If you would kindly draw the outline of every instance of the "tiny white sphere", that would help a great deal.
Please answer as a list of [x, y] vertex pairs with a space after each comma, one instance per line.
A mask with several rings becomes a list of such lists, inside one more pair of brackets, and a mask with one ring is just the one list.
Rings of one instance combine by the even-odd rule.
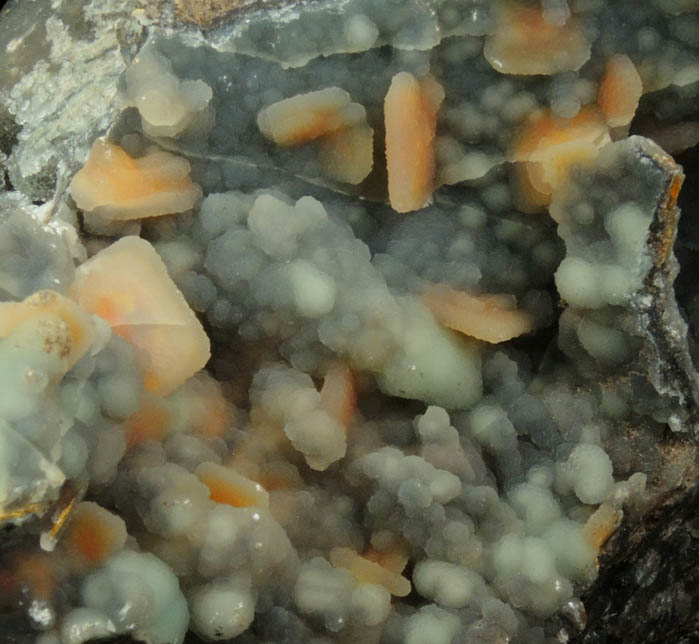
[[217, 584], [202, 588], [195, 592], [189, 602], [191, 611], [192, 627], [199, 636], [210, 641], [228, 640], [241, 634], [248, 628], [254, 617], [255, 601], [247, 590], [227, 584]]

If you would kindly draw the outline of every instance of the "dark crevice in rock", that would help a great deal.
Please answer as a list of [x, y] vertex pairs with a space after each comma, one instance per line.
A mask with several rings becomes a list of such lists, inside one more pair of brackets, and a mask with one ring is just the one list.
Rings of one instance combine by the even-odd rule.
[[16, 121], [12, 114], [7, 109], [4, 105], [0, 104], [0, 153], [4, 154], [9, 156], [13, 148], [17, 144], [18, 135], [21, 130], [21, 126]]
[[688, 644], [697, 643], [699, 636], [699, 527], [699, 484], [695, 483], [691, 488], [678, 491], [659, 501], [655, 508], [638, 524], [632, 519], [625, 520], [608, 545], [602, 560], [598, 579], [583, 597], [588, 615], [588, 624], [581, 636], [572, 641], [576, 644]]
[[686, 176], [684, 184], [678, 198], [678, 204], [682, 214], [679, 222], [678, 237], [674, 250], [681, 269], [675, 284], [676, 297], [683, 313], [689, 324], [689, 343], [695, 366], [699, 364], [699, 300], [696, 290], [696, 276], [699, 271], [699, 146], [696, 146], [676, 156], [677, 162], [683, 166]]

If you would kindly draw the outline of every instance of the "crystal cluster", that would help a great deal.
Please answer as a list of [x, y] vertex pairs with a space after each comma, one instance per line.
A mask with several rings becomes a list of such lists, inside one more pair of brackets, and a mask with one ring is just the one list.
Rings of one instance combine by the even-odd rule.
[[691, 145], [690, 115], [699, 93], [699, 8], [690, 1], [491, 0], [323, 0], [276, 5], [180, 0], [124, 8], [117, 0], [47, 3], [31, 18], [17, 0], [0, 17], [0, 173], [0, 393], [0, 590], [0, 614], [26, 621], [37, 644], [75, 644], [122, 634], [150, 644], [216, 641], [322, 644], [436, 644], [565, 641], [586, 624], [580, 596], [597, 577], [601, 552], [624, 516], [634, 518], [663, 493], [695, 475], [699, 388], [685, 322], [674, 296], [677, 201], [684, 175], [670, 155]]

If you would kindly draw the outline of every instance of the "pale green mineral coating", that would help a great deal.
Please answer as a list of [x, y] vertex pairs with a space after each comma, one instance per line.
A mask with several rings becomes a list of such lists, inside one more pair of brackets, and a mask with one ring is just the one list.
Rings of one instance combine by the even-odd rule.
[[[632, 57], [647, 88], [682, 93], [674, 117], [696, 98], [699, 60], [689, 17], [679, 2], [614, 3], [544, 0], [543, 13], [555, 25], [575, 16], [592, 40], [592, 59], [579, 71], [548, 77], [501, 76], [482, 56], [484, 42], [495, 29], [493, 4], [485, 2], [366, 0], [298, 3], [215, 25], [208, 32], [179, 27], [165, 2], [162, 15], [108, 2], [40, 4], [34, 27], [14, 7], [0, 25], [2, 128], [20, 127], [17, 144], [0, 155], [14, 187], [30, 198], [56, 199], [36, 208], [17, 195], [0, 192], [0, 299], [19, 300], [41, 288], [69, 291], [75, 263], [87, 257], [72, 228], [74, 202], [66, 199], [64, 186], [97, 135], [106, 133], [136, 157], [152, 142], [187, 157], [206, 197], [189, 213], [99, 231], [106, 239], [84, 238], [91, 254], [115, 235], [139, 233], [151, 241], [191, 307], [205, 319], [217, 348], [211, 369], [242, 407], [217, 437], [196, 430], [192, 406], [202, 383], [194, 378], [161, 403], [170, 414], [159, 440], [139, 440], [128, 420], [147, 398], [130, 344], [96, 321], [97, 341], [67, 374], [29, 323], [0, 341], [0, 506], [4, 512], [37, 501], [54, 503], [65, 479], [125, 518], [131, 537], [111, 558], [71, 572], [79, 593], [68, 594], [61, 611], [49, 601], [41, 644], [80, 644], [94, 637], [128, 633], [151, 644], [183, 643], [188, 628], [206, 641], [380, 641], [385, 644], [451, 644], [458, 640], [544, 642], [552, 630], [548, 619], [595, 578], [597, 553], [584, 526], [600, 504], [612, 512], [643, 497], [646, 475], [632, 472], [651, 463], [660, 420], [687, 431], [693, 393], [659, 367], [664, 351], [653, 344], [667, 329], [652, 326], [645, 303], [672, 279], [659, 274], [654, 237], [672, 168], [650, 142], [635, 138], [606, 146], [593, 166], [573, 169], [568, 187], [556, 193], [548, 216], [519, 213], [506, 162], [513, 137], [529, 113], [541, 107], [567, 119], [594, 103], [605, 59], [616, 50]], [[447, 184], [421, 212], [398, 217], [381, 201], [380, 174], [354, 189], [325, 175], [315, 146], [275, 148], [257, 127], [260, 110], [287, 97], [325, 87], [339, 87], [364, 108], [369, 125], [381, 132], [383, 99], [394, 73], [433, 74], [447, 91], [437, 125], [438, 184]], [[438, 325], [419, 297], [425, 287], [438, 282], [473, 293], [507, 293], [555, 338], [563, 355], [515, 342], [494, 347], [458, 336]], [[410, 600], [390, 596], [389, 586], [330, 564], [332, 548], [371, 549], [381, 552], [404, 549], [412, 564]], [[230, 464], [247, 477], [270, 476], [269, 509], [217, 503], [195, 472], [202, 463]], [[351, 367], [360, 404], [348, 426], [331, 412], [318, 389], [329, 366], [339, 360]], [[644, 421], [640, 454], [625, 455], [623, 425]], [[634, 25], [616, 20], [629, 10], [639, 19]], [[60, 534], [55, 556], [65, 557]], [[682, 337], [673, 346], [687, 353]]]

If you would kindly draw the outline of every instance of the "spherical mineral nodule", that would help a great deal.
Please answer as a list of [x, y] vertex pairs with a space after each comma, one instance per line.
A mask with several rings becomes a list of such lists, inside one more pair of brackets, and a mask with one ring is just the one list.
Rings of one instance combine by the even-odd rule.
[[189, 600], [190, 605], [193, 630], [206, 641], [214, 641], [227, 640], [238, 636], [248, 628], [254, 617], [255, 601], [249, 590], [236, 584], [236, 582], [216, 582], [195, 590]]
[[[619, 505], [642, 498], [644, 474], [615, 482], [613, 473], [636, 471], [645, 456], [623, 444], [628, 414], [635, 414], [639, 445], [654, 446], [644, 427], [669, 418], [674, 429], [685, 423], [673, 382], [658, 384], [638, 358], [666, 356], [656, 339], [667, 323], [644, 328], [638, 307], [675, 318], [670, 306], [644, 292], [657, 252], [648, 237], [678, 185], [670, 159], [642, 139], [626, 139], [618, 111], [630, 105], [610, 80], [605, 43], [621, 43], [646, 92], [640, 111], [671, 123], [677, 139], [696, 96], [695, 44], [683, 2], [647, 2], [628, 23], [621, 3], [546, 1], [525, 6], [349, 0], [338, 11], [323, 1], [228, 18], [216, 15], [205, 31], [160, 30], [157, 19], [138, 10], [114, 32], [115, 0], [104, 0], [103, 12], [83, 12], [95, 41], [72, 37], [71, 12], [58, 8], [42, 28], [13, 40], [10, 62], [39, 36], [38, 59], [3, 96], [2, 123], [22, 123], [22, 132], [0, 154], [13, 188], [26, 191], [59, 168], [77, 168], [97, 132], [109, 131], [89, 166], [105, 164], [66, 201], [58, 184], [55, 200], [35, 208], [6, 190], [0, 195], [0, 338], [0, 516], [42, 506], [66, 522], [56, 538], [42, 534], [52, 553], [9, 547], [12, 581], [46, 644], [77, 644], [98, 636], [124, 636], [154, 644], [181, 644], [189, 628], [202, 640], [323, 642], [383, 639], [386, 644], [454, 644], [455, 640], [543, 642], [555, 623], [548, 619], [595, 579], [599, 546], [613, 528]], [[162, 259], [160, 274], [178, 292], [178, 311], [205, 328], [214, 352], [210, 363], [159, 392], [147, 369], [161, 359], [166, 377], [182, 363], [181, 318], [133, 260], [104, 271], [84, 325], [59, 314], [17, 320], [10, 305], [42, 288], [75, 295], [79, 276], [129, 232]], [[540, 334], [494, 347], [456, 334], [428, 307], [426, 294], [437, 288], [527, 312]], [[387, 204], [382, 117], [400, 145], [417, 122], [390, 90], [396, 81], [421, 117], [399, 156], [414, 174], [391, 199], [401, 215]], [[94, 514], [118, 512], [120, 527], [111, 552], [89, 561], [110, 528], [62, 505], [69, 490], [84, 492]], [[145, 20], [152, 21], [128, 66], [118, 52], [123, 34], [142, 33]], [[540, 127], [525, 158], [515, 161], [511, 143], [535, 121]], [[83, 125], [97, 92], [120, 99]], [[557, 74], [503, 74], [498, 64]], [[389, 153], [390, 183], [406, 169]], [[556, 339], [559, 350], [540, 355], [540, 339]], [[537, 153], [546, 156], [546, 173], [540, 177]], [[104, 215], [135, 221], [106, 225]], [[521, 185], [510, 174], [525, 162]], [[108, 282], [129, 277], [125, 289]]]

